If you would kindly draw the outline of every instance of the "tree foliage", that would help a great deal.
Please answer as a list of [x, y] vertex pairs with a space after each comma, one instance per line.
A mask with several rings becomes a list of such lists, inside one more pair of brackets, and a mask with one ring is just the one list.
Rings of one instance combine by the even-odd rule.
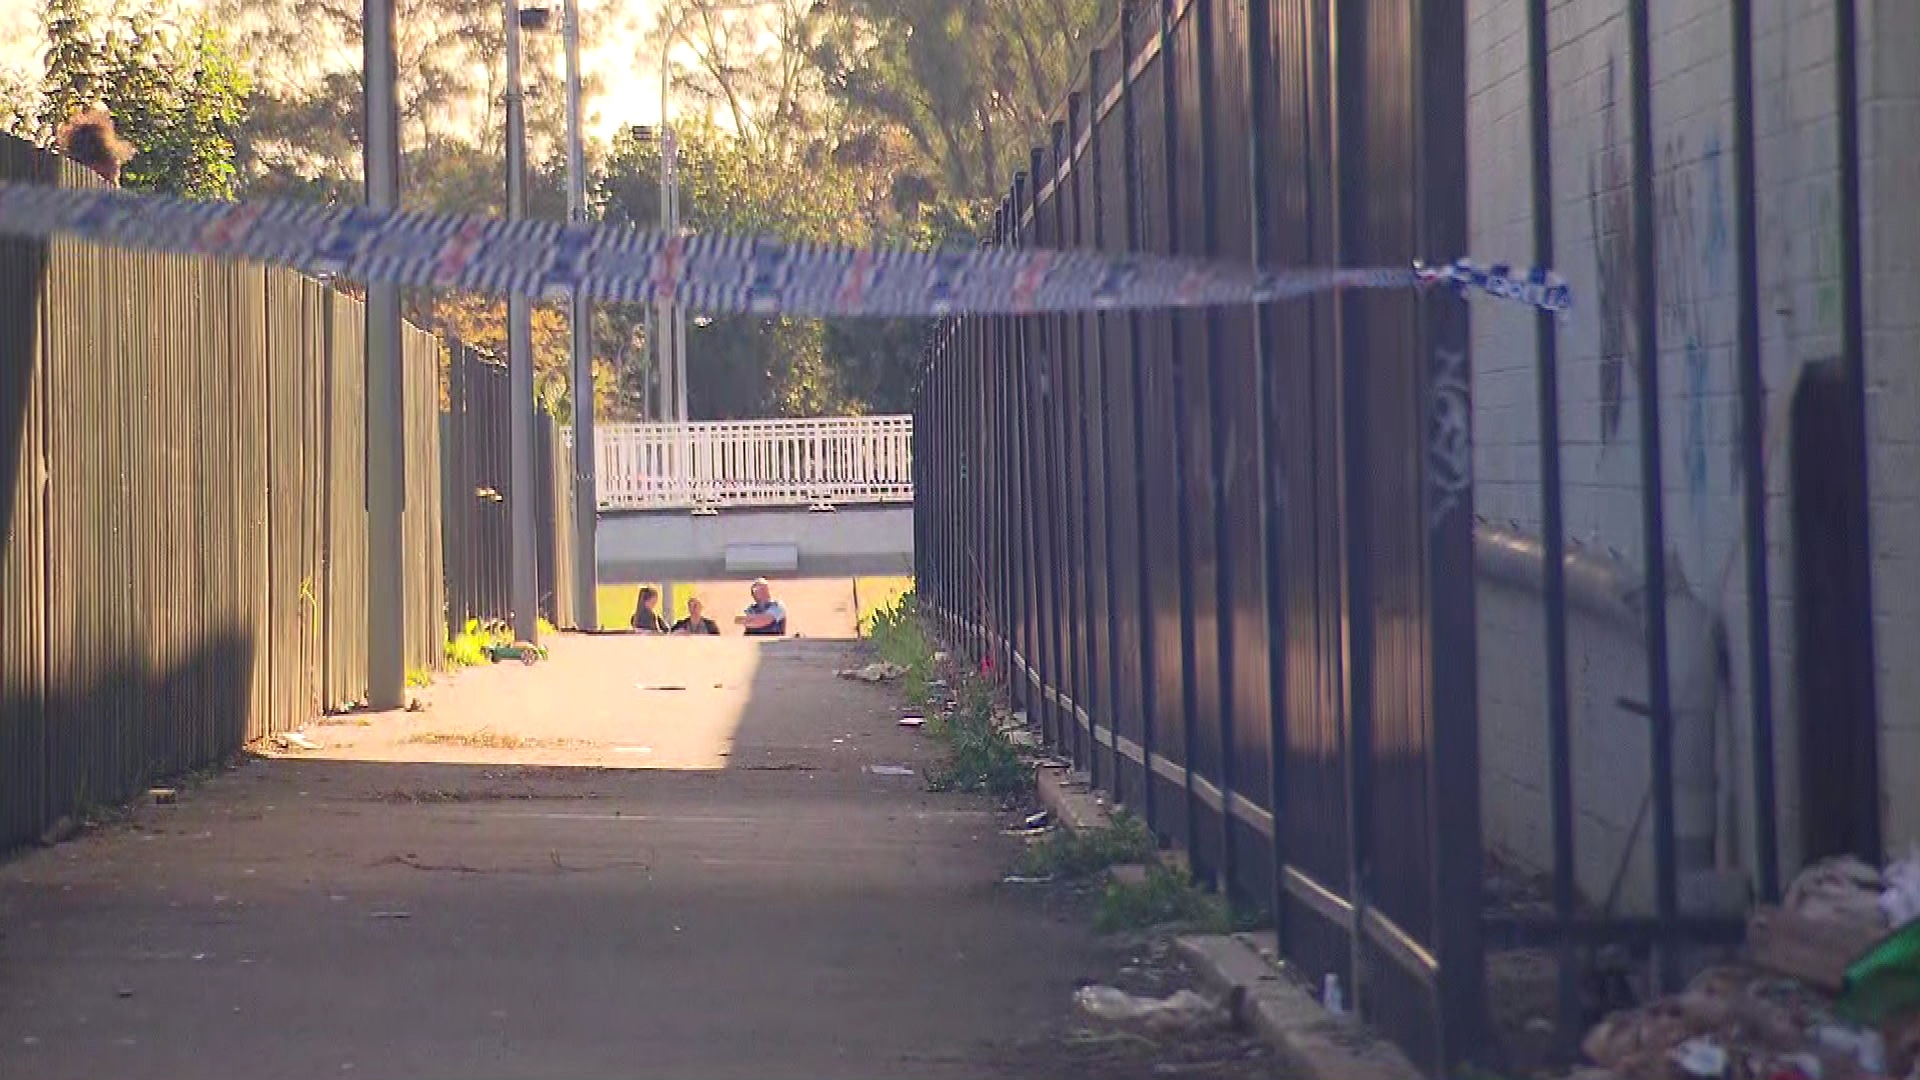
[[246, 121], [250, 78], [224, 34], [206, 21], [165, 17], [147, 9], [102, 8], [83, 0], [47, 0], [42, 23], [47, 42], [43, 73], [31, 104], [16, 103], [7, 119], [19, 134], [47, 145], [63, 121], [87, 107], [104, 106], [114, 119], [116, 131], [137, 150], [121, 174], [124, 185], [202, 198], [233, 198], [236, 193], [235, 143]]
[[952, 196], [977, 200], [997, 197], [1029, 148], [1045, 143], [1047, 116], [1057, 107], [1099, 34], [1105, 32], [1118, 10], [1114, 0], [821, 0], [812, 58], [828, 93], [856, 114], [878, 118], [905, 131]]
[[[636, 64], [644, 73], [669, 54], [685, 227], [837, 244], [927, 247], [970, 242], [1028, 148], [1045, 137], [1045, 122], [1113, 12], [1116, 0], [664, 0]], [[190, 193], [358, 202], [362, 181], [361, 0], [47, 0], [48, 77], [0, 75], [0, 121], [47, 137], [72, 104], [98, 95], [142, 154], [128, 167], [128, 182]], [[500, 0], [396, 0], [403, 200], [409, 207], [492, 214], [504, 212], [504, 33]], [[920, 320], [800, 320], [724, 317], [689, 322], [690, 403], [696, 417], [740, 417], [904, 409], [924, 328]], [[561, 35], [524, 33], [530, 213], [548, 219], [565, 213]], [[658, 221], [658, 136], [632, 127], [588, 149], [592, 216], [650, 228]], [[644, 312], [632, 306], [601, 305], [594, 324], [597, 406], [610, 418], [637, 417], [649, 390]], [[495, 299], [417, 292], [408, 294], [409, 317], [495, 351], [505, 348], [504, 304]], [[535, 381], [559, 412], [566, 413], [566, 316], [557, 307], [535, 307]], [[619, 2], [585, 2], [585, 38], [593, 41], [631, 10]], [[180, 2], [213, 13], [206, 22], [154, 14]], [[602, 90], [591, 69], [584, 73], [590, 115]], [[140, 14], [90, 5], [140, 3]]]

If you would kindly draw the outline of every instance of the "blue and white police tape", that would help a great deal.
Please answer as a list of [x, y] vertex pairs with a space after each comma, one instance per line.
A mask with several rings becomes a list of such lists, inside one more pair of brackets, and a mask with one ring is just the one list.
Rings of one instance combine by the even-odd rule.
[[1258, 270], [1234, 263], [1136, 253], [990, 248], [943, 252], [869, 251], [728, 235], [678, 235], [606, 225], [580, 225], [275, 201], [209, 202], [107, 189], [72, 189], [0, 183], [0, 233], [46, 238], [63, 237], [129, 249], [258, 261], [357, 281], [558, 298], [578, 293], [602, 301], [678, 303], [696, 311], [827, 316], [905, 316], [959, 314], [1019, 314], [1255, 304], [1334, 289], [1408, 288], [1441, 281], [1541, 307], [1554, 296], [1565, 306], [1564, 283], [1540, 292], [1507, 288], [1508, 277], [1481, 277], [1421, 268]]
[[1461, 259], [1448, 264], [1433, 266], [1416, 263], [1413, 271], [1424, 285], [1449, 285], [1462, 294], [1476, 289], [1496, 298], [1510, 300], [1552, 312], [1563, 313], [1571, 308], [1571, 292], [1568, 283], [1558, 275], [1537, 267], [1516, 275], [1507, 264], [1498, 264], [1482, 269], [1469, 260]]

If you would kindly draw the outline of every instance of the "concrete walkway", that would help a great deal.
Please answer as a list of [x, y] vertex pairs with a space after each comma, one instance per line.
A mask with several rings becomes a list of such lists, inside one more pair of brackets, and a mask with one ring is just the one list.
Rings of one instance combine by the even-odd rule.
[[1077, 982], [1103, 973], [1084, 923], [997, 884], [1012, 853], [996, 809], [979, 800], [926, 794], [919, 778], [872, 767], [924, 764], [935, 748], [895, 723], [894, 691], [833, 678], [856, 654], [850, 642], [564, 638], [549, 665], [472, 670], [432, 689], [429, 710], [308, 728], [325, 750], [252, 764], [118, 824], [0, 866], [0, 1075], [12, 1080], [402, 1078], [965, 1078], [1070, 1074], [1008, 1051], [1060, 1022]]

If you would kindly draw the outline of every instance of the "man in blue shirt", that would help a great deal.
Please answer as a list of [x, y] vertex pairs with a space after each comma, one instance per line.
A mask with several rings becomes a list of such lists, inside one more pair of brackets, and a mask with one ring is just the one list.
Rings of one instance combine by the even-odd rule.
[[744, 628], [744, 633], [749, 636], [784, 636], [786, 632], [786, 613], [783, 606], [771, 597], [770, 585], [765, 578], [755, 580], [751, 587], [752, 604], [734, 621]]

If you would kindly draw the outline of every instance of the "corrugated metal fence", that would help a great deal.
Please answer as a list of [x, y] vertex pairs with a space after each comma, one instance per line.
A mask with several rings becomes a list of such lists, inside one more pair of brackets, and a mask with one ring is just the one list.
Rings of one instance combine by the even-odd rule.
[[[1483, 1016], [1470, 460], [1456, 429], [1468, 390], [1465, 307], [1453, 296], [1373, 293], [1238, 310], [966, 319], [942, 323], [930, 344], [914, 421], [920, 591], [964, 647], [991, 658], [1059, 747], [1241, 901], [1273, 912], [1283, 950], [1305, 973], [1338, 973], [1366, 1015], [1435, 1072], [1474, 1052]], [[1248, 4], [1219, 0], [1126, 3], [1117, 36], [1100, 49], [998, 213], [993, 243], [1215, 255], [1277, 266], [1397, 265], [1464, 249], [1464, 13], [1456, 2], [1389, 0]]]
[[[61, 818], [122, 798], [154, 777], [217, 759], [247, 741], [364, 699], [366, 684], [366, 519], [364, 503], [364, 311], [359, 303], [314, 281], [280, 270], [0, 238], [0, 504], [6, 545], [0, 549], [0, 850], [34, 838]], [[406, 515], [407, 663], [418, 669], [438, 664], [444, 640], [438, 342], [409, 327], [404, 346], [408, 422]], [[84, 172], [13, 140], [0, 138], [0, 177], [72, 184], [92, 183]]]

